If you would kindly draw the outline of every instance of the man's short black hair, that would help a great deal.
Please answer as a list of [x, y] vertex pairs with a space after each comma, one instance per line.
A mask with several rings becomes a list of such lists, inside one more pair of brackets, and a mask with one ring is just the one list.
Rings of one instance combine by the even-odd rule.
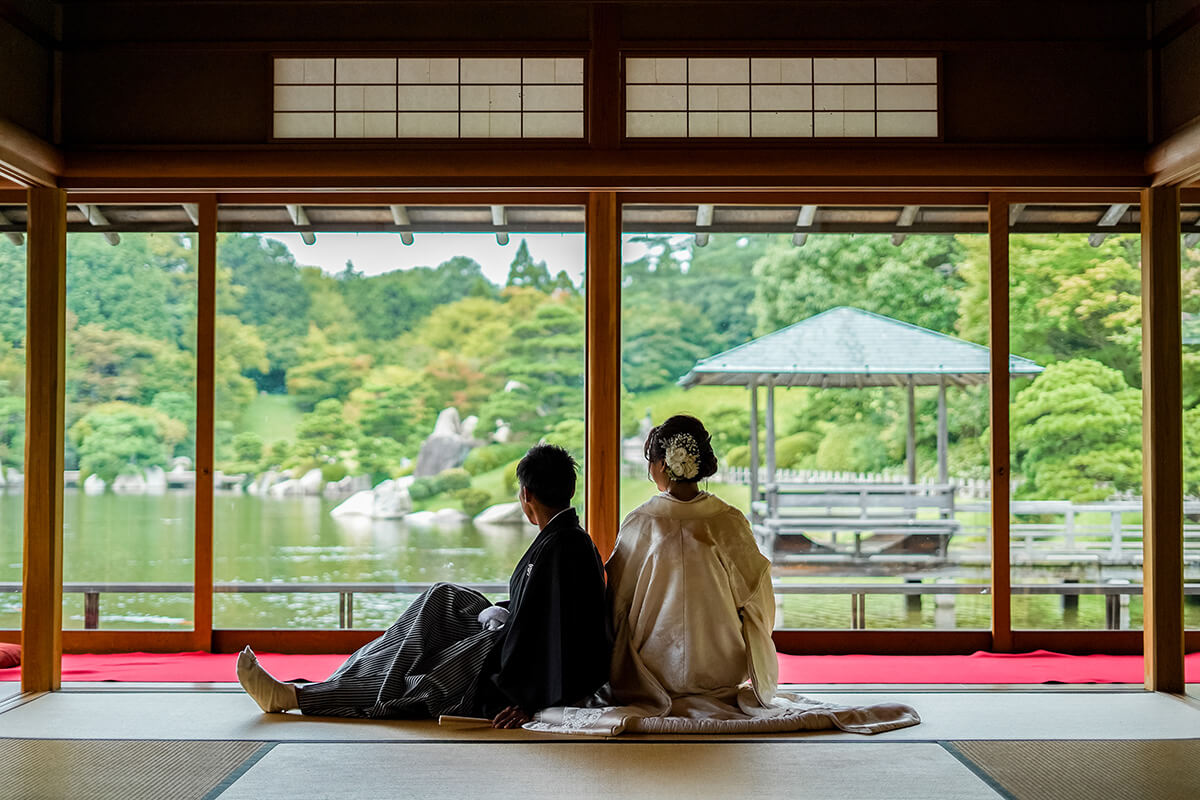
[[538, 444], [531, 448], [518, 464], [516, 474], [519, 484], [544, 505], [553, 509], [560, 509], [569, 506], [575, 492], [577, 463], [567, 450], [559, 446], [550, 444]]

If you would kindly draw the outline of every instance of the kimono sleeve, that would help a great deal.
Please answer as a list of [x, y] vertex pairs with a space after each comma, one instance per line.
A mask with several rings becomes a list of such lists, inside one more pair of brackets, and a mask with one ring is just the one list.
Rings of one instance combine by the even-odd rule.
[[527, 712], [580, 700], [607, 682], [611, 652], [611, 638], [606, 610], [604, 582], [599, 557], [589, 539], [581, 530], [577, 536], [565, 536], [537, 560], [524, 589], [519, 606], [509, 620], [501, 652], [499, 669], [492, 679], [497, 689]]
[[758, 581], [742, 611], [743, 636], [746, 647], [748, 671], [756, 697], [764, 707], [769, 704], [776, 692], [778, 680], [778, 661], [772, 635], [775, 612], [775, 602], [769, 566]]

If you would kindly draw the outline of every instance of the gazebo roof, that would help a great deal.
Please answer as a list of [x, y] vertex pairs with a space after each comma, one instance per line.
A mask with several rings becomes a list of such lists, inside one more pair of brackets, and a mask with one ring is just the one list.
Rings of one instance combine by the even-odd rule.
[[[987, 383], [989, 371], [989, 348], [854, 307], [836, 307], [764, 336], [698, 362], [678, 383], [685, 387], [700, 385], [747, 385], [752, 381], [770, 375], [777, 386], [858, 387], [908, 385], [937, 385], [941, 379], [960, 385]], [[1011, 376], [1029, 376], [1041, 373], [1044, 368], [1030, 360], [1010, 354], [1009, 367]]]

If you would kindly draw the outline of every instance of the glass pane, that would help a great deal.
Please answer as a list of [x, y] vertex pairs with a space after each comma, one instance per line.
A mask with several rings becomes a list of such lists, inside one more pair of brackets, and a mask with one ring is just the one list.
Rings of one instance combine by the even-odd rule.
[[[641, 446], [650, 427], [679, 412], [699, 417], [711, 434], [721, 467], [706, 488], [750, 516], [761, 547], [772, 556], [777, 592], [777, 626], [788, 628], [987, 628], [991, 607], [978, 597], [988, 578], [986, 351], [977, 346], [987, 337], [987, 270], [973, 256], [985, 238], [968, 234], [898, 236], [833, 234], [794, 235], [714, 233], [698, 248], [693, 235], [626, 235], [623, 274], [623, 449], [622, 512], [626, 514], [657, 491], [648, 479]], [[939, 415], [939, 366], [949, 358], [933, 356], [947, 347], [974, 358], [982, 372], [965, 369], [943, 375], [945, 415]], [[757, 417], [758, 486], [752, 491], [751, 414]], [[909, 378], [913, 384], [913, 472], [908, 472]], [[786, 363], [766, 364], [777, 353], [787, 353]], [[910, 356], [930, 356], [923, 369]], [[776, 474], [766, 469], [772, 448]], [[939, 417], [945, 419], [945, 435], [939, 437]], [[718, 368], [705, 374], [705, 358]], [[747, 391], [751, 373], [759, 388]]]
[[[492, 235], [418, 234], [409, 248], [394, 234], [317, 233], [315, 245], [305, 245], [297, 234], [221, 234], [218, 255], [215, 551], [215, 626], [222, 628], [284, 628], [381, 627], [391, 623], [419, 588], [396, 586], [450, 580], [505, 594], [511, 570], [535, 535], [515, 506], [515, 464], [530, 445], [543, 440], [568, 446], [583, 466], [584, 305], [582, 296], [584, 244], [582, 235], [512, 235], [504, 247]], [[318, 221], [321, 209], [308, 208], [308, 217]], [[582, 508], [582, 474], [575, 503]]]
[[67, 238], [67, 320], [64, 523], [64, 628], [188, 629], [192, 627], [195, 422], [196, 242], [194, 233], [68, 233]]
[[[1189, 233], [1184, 235], [1181, 264], [1183, 404], [1184, 436], [1184, 490], [1185, 584], [1184, 619], [1186, 629], [1200, 629], [1200, 572], [1195, 567], [1195, 555], [1200, 545], [1200, 248], [1200, 236]], [[1181, 210], [1185, 230], [1194, 230], [1200, 220], [1200, 208], [1186, 207]]]
[[[1120, 231], [1112, 235], [1077, 233], [1014, 234], [1009, 239], [1011, 351], [1045, 368], [1031, 380], [1014, 378], [1010, 390], [1012, 472], [1011, 539], [1012, 624], [1015, 629], [1136, 629], [1142, 626], [1142, 516], [1140, 236]], [[1076, 208], [1078, 216], [1100, 221], [1110, 214], [1119, 225], [1138, 209], [1126, 209], [1119, 218], [1109, 205]]]
[[[26, 249], [24, 236], [16, 229], [0, 235], [0, 629], [20, 629], [23, 550], [23, 500], [25, 391]], [[4, 216], [11, 221], [14, 209], [6, 208]]]

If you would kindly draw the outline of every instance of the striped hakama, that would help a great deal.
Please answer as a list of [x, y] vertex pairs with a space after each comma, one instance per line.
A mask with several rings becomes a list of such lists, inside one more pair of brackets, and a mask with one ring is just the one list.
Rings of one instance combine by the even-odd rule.
[[436, 717], [443, 714], [466, 714], [473, 711], [476, 687], [492, 652], [503, 640], [503, 630], [487, 630], [476, 620], [479, 613], [492, 604], [480, 592], [448, 583], [437, 583], [422, 593], [384, 634], [356, 651], [328, 680], [298, 688], [297, 697], [301, 712], [307, 715], [376, 718], [407, 718]]

